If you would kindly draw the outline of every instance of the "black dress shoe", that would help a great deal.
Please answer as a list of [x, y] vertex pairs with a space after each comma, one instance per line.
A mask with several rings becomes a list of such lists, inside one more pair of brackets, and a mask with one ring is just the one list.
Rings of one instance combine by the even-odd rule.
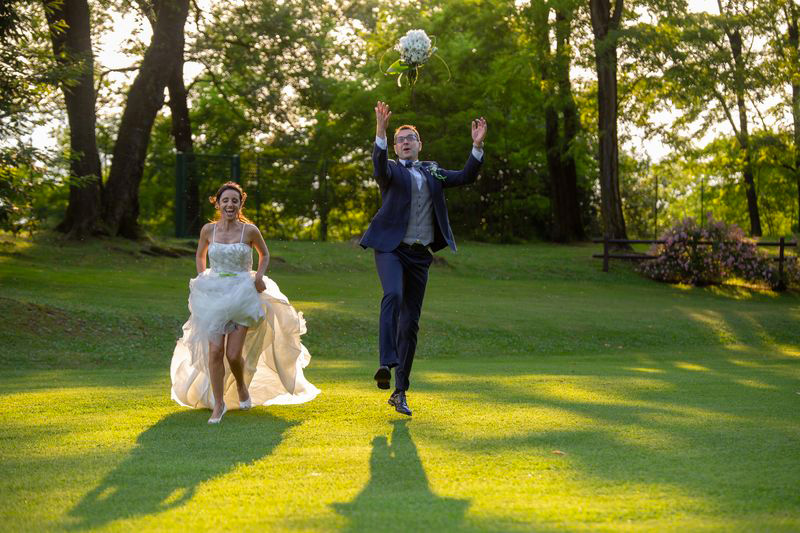
[[397, 389], [395, 389], [388, 399], [388, 403], [389, 405], [394, 407], [398, 395], [401, 391]]
[[378, 388], [385, 390], [390, 388], [391, 372], [388, 366], [380, 366], [376, 372], [374, 376]]
[[412, 411], [410, 409], [407, 404], [405, 395], [405, 391], [396, 390], [390, 397], [388, 401], [390, 405], [394, 406], [396, 411], [402, 414], [410, 416], [412, 415]]

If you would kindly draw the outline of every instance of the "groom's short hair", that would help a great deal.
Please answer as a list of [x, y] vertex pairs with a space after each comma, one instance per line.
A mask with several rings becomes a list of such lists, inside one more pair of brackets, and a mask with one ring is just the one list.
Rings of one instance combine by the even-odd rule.
[[413, 131], [417, 137], [417, 141], [421, 141], [421, 138], [415, 126], [406, 124], [405, 124], [396, 128], [394, 135], [395, 140], [397, 137], [397, 135], [400, 131], [405, 129]]

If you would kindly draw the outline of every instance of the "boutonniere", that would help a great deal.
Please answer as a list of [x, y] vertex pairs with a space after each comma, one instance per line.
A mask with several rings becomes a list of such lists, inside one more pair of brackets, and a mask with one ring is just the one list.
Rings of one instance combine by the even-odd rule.
[[430, 172], [432, 176], [442, 181], [446, 180], [446, 176], [443, 175], [437, 163], [433, 162], [425, 164], [425, 168]]

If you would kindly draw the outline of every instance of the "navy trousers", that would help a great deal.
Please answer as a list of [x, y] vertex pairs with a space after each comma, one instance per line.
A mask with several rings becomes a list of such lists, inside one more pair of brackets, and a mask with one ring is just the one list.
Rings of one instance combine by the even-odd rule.
[[395, 388], [404, 391], [409, 389], [409, 378], [416, 348], [421, 309], [428, 277], [428, 271], [434, 257], [427, 249], [419, 247], [408, 247], [402, 245], [391, 252], [375, 251], [375, 261], [383, 292], [380, 315], [379, 330], [379, 340], [380, 362], [381, 366], [395, 367]]

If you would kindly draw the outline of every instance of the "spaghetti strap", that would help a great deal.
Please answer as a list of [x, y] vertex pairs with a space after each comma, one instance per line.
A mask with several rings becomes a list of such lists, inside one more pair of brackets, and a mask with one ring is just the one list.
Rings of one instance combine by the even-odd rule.
[[242, 232], [240, 238], [240, 243], [243, 243], [243, 239], [244, 231], [247, 225], [246, 223], [243, 223], [243, 227]]
[[215, 223], [214, 222], [213, 226], [212, 243], [215, 243], [215, 239], [216, 229], [217, 224]]

